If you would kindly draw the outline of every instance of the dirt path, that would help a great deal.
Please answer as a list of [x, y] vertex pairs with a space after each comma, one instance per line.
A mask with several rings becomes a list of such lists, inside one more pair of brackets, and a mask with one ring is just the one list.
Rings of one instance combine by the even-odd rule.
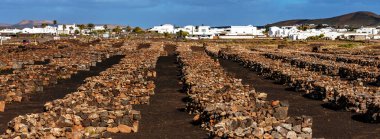
[[168, 56], [164, 56], [159, 58], [156, 69], [157, 73], [157, 77], [155, 81], [156, 84], [155, 95], [150, 98], [150, 105], [137, 105], [132, 107], [135, 109], [141, 111], [142, 117], [140, 121], [139, 131], [137, 133], [113, 136], [113, 138], [121, 138], [119, 139], [128, 138], [138, 139], [161, 138], [176, 139], [181, 138], [194, 139], [207, 138], [207, 132], [199, 127], [191, 124], [193, 117], [185, 112], [180, 110], [186, 106], [182, 99], [186, 98], [186, 94], [180, 92], [182, 85], [179, 84], [178, 75], [180, 75], [179, 70], [176, 63], [176, 56], [172, 55]]
[[31, 95], [29, 101], [24, 101], [20, 103], [16, 103], [8, 104], [6, 106], [5, 112], [0, 113], [0, 134], [5, 132], [7, 127], [7, 123], [19, 115], [22, 115], [30, 113], [39, 113], [44, 111], [43, 107], [46, 102], [61, 98], [62, 98], [67, 94], [76, 91], [79, 86], [84, 83], [84, 79], [88, 77], [95, 76], [99, 75], [100, 72], [105, 70], [115, 64], [119, 63], [123, 56], [115, 56], [96, 64], [98, 65], [95, 67], [91, 67], [91, 71], [82, 71], [75, 75], [71, 78], [66, 80], [60, 80], [58, 84], [54, 86], [44, 87], [44, 92]]
[[349, 112], [336, 111], [322, 107], [324, 103], [321, 101], [308, 99], [302, 96], [300, 93], [292, 91], [288, 89], [283, 85], [277, 84], [270, 80], [264, 79], [248, 69], [242, 66], [237, 63], [227, 60], [219, 59], [222, 66], [228, 73], [237, 78], [243, 79], [243, 84], [248, 84], [253, 87], [259, 92], [264, 92], [268, 93], [268, 100], [288, 100], [290, 104], [289, 113], [290, 116], [296, 116], [307, 115], [313, 117], [313, 137], [317, 138], [324, 137], [328, 139], [333, 138], [380, 138], [380, 124], [372, 124], [360, 122], [353, 119], [354, 114]]

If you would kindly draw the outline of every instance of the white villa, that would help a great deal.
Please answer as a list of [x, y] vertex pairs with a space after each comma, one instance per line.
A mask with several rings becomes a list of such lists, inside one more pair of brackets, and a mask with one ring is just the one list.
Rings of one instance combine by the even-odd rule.
[[287, 38], [291, 40], [305, 40], [310, 37], [323, 35], [323, 39], [335, 40], [339, 38], [340, 39], [358, 40], [373, 39], [380, 39], [380, 35], [379, 34], [380, 30], [376, 28], [368, 28], [363, 27], [354, 31], [355, 32], [349, 32], [348, 29], [337, 29], [329, 27], [324, 28], [320, 29], [308, 29], [304, 31], [300, 30], [297, 29], [297, 26], [288, 26], [278, 27], [274, 26], [269, 28], [269, 32], [268, 33], [270, 37], [285, 38]]
[[270, 27], [269, 30], [268, 35], [271, 37], [287, 37], [291, 34], [299, 32], [299, 31], [296, 26], [287, 26], [279, 27], [273, 26], [275, 27]]
[[104, 26], [94, 26], [94, 29], [91, 30], [97, 31], [101, 30], [105, 30]]
[[164, 33], [174, 34], [175, 32], [174, 33], [175, 27], [173, 25], [169, 24], [165, 24], [160, 26], [155, 26], [151, 29], [148, 31], [151, 31], [163, 34]]
[[34, 28], [36, 27], [30, 28], [26, 28], [22, 29], [20, 33], [27, 34], [56, 34], [57, 32], [57, 27], [49, 26], [47, 26], [43, 28]]
[[373, 35], [379, 34], [379, 30], [375, 28], [362, 27], [362, 28], [356, 30], [356, 33], [363, 33]]
[[251, 25], [245, 26], [224, 26], [220, 27], [202, 26], [194, 26], [190, 25], [179, 28], [175, 28], [173, 25], [169, 24], [165, 24], [160, 26], [155, 26], [149, 30], [154, 32], [161, 33], [165, 33], [174, 34], [180, 31], [185, 31], [189, 33], [190, 34], [186, 37], [189, 39], [217, 39], [215, 38], [224, 39], [251, 39], [256, 37], [254, 36], [262, 36], [264, 35], [263, 30], [259, 30], [255, 27]]
[[74, 34], [75, 32], [75, 30], [80, 30], [78, 26], [75, 24], [71, 25], [58, 25], [57, 32], [59, 34]]
[[21, 32], [21, 30], [19, 29], [2, 29], [4, 30], [0, 30], [0, 34], [16, 34]]

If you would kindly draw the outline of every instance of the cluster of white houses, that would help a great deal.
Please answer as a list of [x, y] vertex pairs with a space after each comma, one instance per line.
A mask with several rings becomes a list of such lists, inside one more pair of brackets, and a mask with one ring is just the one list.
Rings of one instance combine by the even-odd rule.
[[189, 25], [184, 27], [178, 28], [177, 28], [170, 24], [166, 24], [159, 26], [155, 26], [148, 31], [151, 31], [161, 33], [165, 33], [174, 34], [178, 32], [183, 31], [187, 32], [190, 34], [186, 37], [189, 39], [251, 39], [255, 37], [261, 36], [265, 36], [264, 33], [265, 29], [258, 29], [258, 28], [251, 25], [245, 26], [224, 26], [220, 27], [200, 26], [195, 26]]
[[9, 35], [16, 34], [49, 34], [53, 35], [62, 34], [73, 34], [76, 32], [78, 32], [82, 34], [87, 34], [92, 31], [101, 30], [105, 30], [104, 26], [94, 26], [94, 28], [92, 29], [83, 29], [81, 30], [78, 25], [74, 24], [70, 25], [61, 25], [55, 26], [37, 27], [20, 29], [14, 28], [16, 29], [6, 29], [0, 30], [0, 34], [5, 34]]
[[[251, 39], [259, 37], [283, 38], [287, 38], [291, 40], [305, 40], [311, 37], [316, 36], [322, 37], [324, 39], [334, 40], [339, 39], [357, 40], [380, 39], [380, 27], [364, 27], [351, 31], [347, 29], [338, 29], [326, 26], [326, 27], [319, 29], [313, 29], [299, 30], [299, 26], [286, 26], [278, 27], [274, 26], [267, 28], [259, 28], [251, 25], [245, 26], [222, 26], [218, 27], [204, 26], [196, 26], [190, 25], [182, 27], [176, 27], [170, 24], [166, 24], [159, 26], [155, 26], [148, 31], [162, 33], [175, 34], [181, 31], [188, 33], [187, 39]], [[0, 35], [25, 34], [49, 34], [53, 35], [66, 34], [73, 34], [78, 33], [83, 34], [87, 34], [93, 31], [105, 30], [104, 26], [95, 26], [91, 29], [80, 29], [78, 25], [74, 24], [70, 25], [63, 25], [40, 27], [39, 29], [38, 27], [19, 29], [6, 29], [0, 30]], [[0, 37], [3, 40], [10, 37]]]
[[[336, 29], [331, 27], [327, 27], [319, 29], [315, 29], [299, 30], [298, 27], [300, 26], [289, 26], [277, 27], [275, 26], [271, 27], [267, 30], [265, 28], [259, 29], [251, 25], [245, 26], [225, 26], [221, 27], [199, 26], [194, 26], [190, 25], [183, 27], [176, 27], [170, 24], [166, 24], [159, 26], [155, 26], [148, 30], [153, 32], [174, 34], [181, 31], [185, 31], [190, 34], [186, 37], [189, 39], [251, 39], [257, 37], [287, 38], [291, 40], [305, 40], [310, 37], [316, 36], [320, 36], [324, 39], [334, 40], [338, 39], [361, 40], [376, 39], [380, 39], [380, 28], [370, 27], [363, 27], [350, 32], [348, 29]], [[267, 34], [263, 32], [268, 31]]]
[[310, 37], [316, 36], [320, 36], [326, 39], [333, 40], [339, 39], [356, 40], [380, 39], [380, 28], [370, 27], [364, 27], [357, 29], [353, 31], [349, 31], [348, 29], [337, 29], [330, 27], [323, 28], [319, 29], [315, 29], [299, 30], [297, 26], [285, 26], [283, 27], [270, 27], [269, 30], [268, 35], [271, 37], [275, 37], [288, 38], [292, 40], [305, 40]]

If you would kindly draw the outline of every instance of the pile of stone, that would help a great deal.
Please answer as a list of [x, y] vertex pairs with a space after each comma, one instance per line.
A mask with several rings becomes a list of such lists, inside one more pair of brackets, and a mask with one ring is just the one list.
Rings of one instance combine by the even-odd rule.
[[[43, 91], [43, 88], [47, 86], [57, 84], [59, 79], [67, 79], [80, 71], [89, 71], [91, 66], [96, 66], [96, 63], [106, 59], [112, 56], [119, 54], [119, 50], [107, 47], [100, 49], [93, 47], [88, 48], [76, 47], [72, 47], [63, 49], [58, 52], [53, 50], [47, 57], [50, 59], [48, 64], [36, 65], [31, 64], [23, 65], [24, 63], [21, 64], [21, 67], [16, 69], [12, 71], [14, 73], [0, 75], [0, 91], [1, 89], [0, 98], [0, 102], [5, 105], [6, 102], [10, 103], [13, 102], [19, 102], [27, 99], [29, 94]], [[5, 111], [0, 109], [0, 112]]]
[[363, 66], [367, 66], [376, 67], [380, 68], [380, 61], [379, 57], [375, 57], [371, 56], [372, 57], [364, 56], [346, 55], [341, 55], [327, 54], [313, 53], [301, 52], [301, 55], [310, 56], [318, 58], [327, 60], [331, 60], [339, 62], [350, 63], [357, 64]]
[[219, 64], [219, 62], [212, 59], [203, 51], [193, 52], [188, 48], [178, 48], [179, 56], [179, 62], [182, 67], [183, 79], [187, 92], [191, 101], [188, 102], [186, 108], [189, 113], [195, 114], [194, 121], [201, 124], [201, 126], [210, 132], [211, 137], [230, 138], [312, 138], [312, 130], [311, 128], [312, 122], [311, 118], [306, 116], [293, 118], [287, 115], [289, 104], [285, 101], [266, 101], [266, 93], [259, 93], [254, 90], [250, 90], [248, 86], [242, 84], [240, 79], [236, 79], [229, 76], [225, 73]]
[[352, 80], [361, 79], [365, 81], [372, 82], [376, 80], [376, 77], [380, 75], [380, 71], [379, 68], [372, 66], [363, 66], [356, 64], [347, 63], [341, 62], [337, 62], [330, 60], [322, 60], [322, 59], [309, 56], [303, 56], [298, 53], [290, 52], [291, 53], [285, 52], [275, 51], [273, 52], [267, 52], [263, 54], [265, 56], [269, 58], [277, 60], [281, 60], [284, 62], [290, 63], [298, 67], [313, 71], [320, 72], [326, 75], [335, 76], [339, 76], [343, 78], [351, 79]]
[[46, 112], [24, 115], [15, 118], [9, 123], [9, 127], [5, 134], [1, 135], [0, 138], [92, 138], [99, 138], [108, 137], [110, 133], [130, 133], [138, 131], [138, 126], [141, 116], [140, 112], [132, 109], [132, 104], [142, 104], [149, 103], [149, 96], [154, 94], [155, 85], [152, 79], [156, 76], [155, 70], [156, 62], [160, 54], [158, 50], [149, 49], [138, 51], [124, 51], [123, 53], [125, 56], [120, 63], [113, 66], [105, 71], [101, 72], [99, 76], [90, 77], [85, 80], [85, 84], [81, 85], [77, 91], [67, 95], [62, 99], [58, 99], [45, 104]]
[[234, 50], [220, 51], [219, 54], [222, 58], [229, 59], [239, 62], [264, 76], [281, 82], [293, 88], [298, 91], [303, 91], [312, 97], [318, 99], [323, 99], [338, 108], [342, 108], [359, 113], [365, 113], [370, 114], [371, 117], [378, 114], [378, 112], [373, 112], [375, 106], [379, 106], [377, 101], [380, 90], [378, 87], [365, 86], [362, 81], [358, 80], [350, 81], [342, 80], [338, 77], [326, 76], [318, 72], [308, 71], [303, 68], [299, 68], [287, 63], [284, 63], [280, 60], [275, 60], [264, 57], [262, 52], [251, 52], [247, 50], [240, 49], [238, 50]]

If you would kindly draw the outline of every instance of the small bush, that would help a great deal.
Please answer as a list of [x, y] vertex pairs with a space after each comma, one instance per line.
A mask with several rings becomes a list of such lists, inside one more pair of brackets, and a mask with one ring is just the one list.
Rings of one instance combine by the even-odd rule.
[[341, 44], [337, 47], [344, 48], [353, 48], [357, 46], [358, 45], [352, 44]]

